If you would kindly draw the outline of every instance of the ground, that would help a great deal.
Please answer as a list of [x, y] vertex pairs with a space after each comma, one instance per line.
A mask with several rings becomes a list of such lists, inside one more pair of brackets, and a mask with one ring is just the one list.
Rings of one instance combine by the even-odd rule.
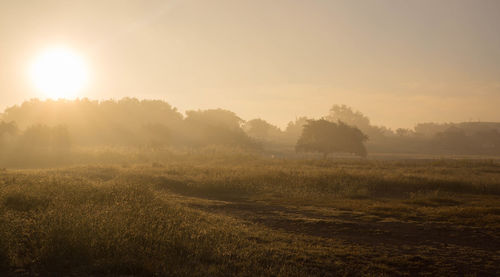
[[500, 162], [489, 160], [404, 160], [394, 161], [354, 160], [304, 161], [257, 158], [253, 161], [225, 159], [213, 161], [189, 160], [133, 165], [77, 166], [65, 168], [34, 170], [4, 170], [0, 176], [0, 267], [6, 275], [89, 275], [266, 276], [377, 276], [381, 275], [500, 276]]

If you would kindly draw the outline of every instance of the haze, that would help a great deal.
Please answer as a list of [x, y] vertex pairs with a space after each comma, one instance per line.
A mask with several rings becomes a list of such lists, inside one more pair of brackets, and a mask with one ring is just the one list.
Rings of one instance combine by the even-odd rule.
[[0, 0], [0, 276], [467, 276], [500, 276], [500, 0], [22, 0]]
[[34, 97], [43, 98], [27, 81], [27, 68], [42, 48], [53, 45], [65, 45], [84, 56], [93, 78], [79, 96], [94, 99], [118, 99], [126, 96], [165, 100], [182, 111], [191, 109], [222, 108], [232, 110], [245, 119], [260, 117], [282, 127], [296, 116], [318, 117], [324, 115], [333, 104], [346, 104], [364, 112], [375, 123], [393, 128], [411, 127], [420, 122], [498, 121], [500, 117], [500, 31], [500, 1], [231, 1], [0, 1], [0, 110]]

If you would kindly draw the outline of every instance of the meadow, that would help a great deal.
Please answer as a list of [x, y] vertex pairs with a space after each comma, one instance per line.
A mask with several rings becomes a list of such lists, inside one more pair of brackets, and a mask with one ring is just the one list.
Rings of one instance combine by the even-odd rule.
[[393, 275], [460, 276], [500, 276], [500, 161], [479, 159], [412, 159], [390, 160], [358, 159], [288, 159], [234, 154], [214, 156], [201, 155], [155, 161], [108, 163], [39, 169], [4, 169], [0, 171], [0, 273], [13, 276], [103, 276], [376, 276]]

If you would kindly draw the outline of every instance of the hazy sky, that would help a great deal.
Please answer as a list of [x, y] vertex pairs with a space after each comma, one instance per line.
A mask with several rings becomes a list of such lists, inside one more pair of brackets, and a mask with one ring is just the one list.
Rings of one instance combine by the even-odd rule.
[[90, 69], [91, 81], [81, 96], [96, 99], [120, 98], [124, 96], [165, 100], [181, 110], [218, 107], [230, 109], [245, 119], [260, 117], [281, 126], [301, 115], [316, 117], [324, 115], [333, 104], [346, 104], [365, 113], [374, 123], [394, 127], [412, 127], [415, 123], [429, 121], [500, 121], [500, 0], [430, 0], [302, 1], [236, 0], [136, 1], [117, 0], [81, 1], [14, 1], [0, 0], [0, 109], [34, 97], [43, 97], [31, 85], [27, 76], [27, 69], [40, 51], [53, 45], [65, 45], [85, 57]]

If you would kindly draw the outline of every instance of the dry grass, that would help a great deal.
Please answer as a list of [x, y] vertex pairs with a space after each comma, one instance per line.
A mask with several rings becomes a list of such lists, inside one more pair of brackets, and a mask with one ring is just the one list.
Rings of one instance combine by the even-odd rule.
[[0, 172], [0, 271], [12, 275], [106, 275], [245, 276], [442, 275], [498, 276], [500, 272], [500, 164], [494, 161], [476, 160], [363, 161], [349, 160], [325, 161], [282, 160], [228, 156], [216, 159], [181, 159], [143, 164], [122, 164], [118, 166], [84, 166], [68, 168], [36, 170], [7, 170]]

